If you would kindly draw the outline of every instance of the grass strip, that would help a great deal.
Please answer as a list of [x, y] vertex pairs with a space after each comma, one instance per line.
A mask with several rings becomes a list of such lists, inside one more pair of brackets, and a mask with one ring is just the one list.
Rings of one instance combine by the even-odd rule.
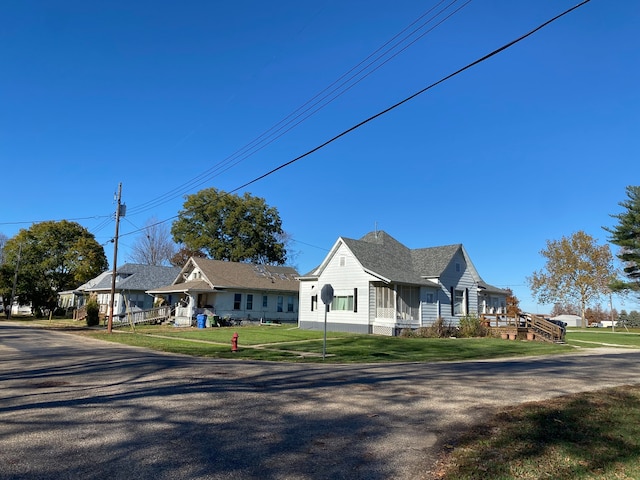
[[502, 410], [487, 423], [477, 426], [461, 438], [451, 441], [445, 446], [446, 454], [439, 467], [437, 478], [443, 480], [514, 480], [553, 479], [557, 480], [640, 479], [640, 386], [634, 385], [565, 396], [542, 402], [528, 403]]

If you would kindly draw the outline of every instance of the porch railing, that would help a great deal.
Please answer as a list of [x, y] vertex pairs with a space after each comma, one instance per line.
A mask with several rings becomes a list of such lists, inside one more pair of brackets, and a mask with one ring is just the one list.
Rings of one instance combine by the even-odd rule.
[[113, 317], [113, 326], [121, 326], [143, 324], [160, 323], [168, 320], [171, 316], [172, 306], [162, 306], [147, 310], [141, 310], [118, 315]]
[[505, 330], [514, 332], [533, 333], [537, 339], [549, 342], [564, 342], [566, 329], [542, 317], [536, 315], [528, 314], [517, 317], [511, 317], [506, 314], [481, 314], [481, 321], [488, 327], [503, 331]]

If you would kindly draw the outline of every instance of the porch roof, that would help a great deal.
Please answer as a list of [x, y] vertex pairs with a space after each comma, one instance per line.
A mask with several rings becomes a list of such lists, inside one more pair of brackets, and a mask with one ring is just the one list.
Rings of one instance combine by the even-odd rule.
[[205, 280], [193, 280], [185, 282], [161, 287], [145, 291], [146, 293], [153, 294], [186, 293], [198, 293], [215, 291]]

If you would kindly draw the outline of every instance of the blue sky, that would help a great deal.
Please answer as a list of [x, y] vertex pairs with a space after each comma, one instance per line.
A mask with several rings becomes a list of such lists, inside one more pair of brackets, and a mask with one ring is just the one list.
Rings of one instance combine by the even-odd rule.
[[[10, 237], [37, 220], [74, 219], [94, 233], [112, 259], [114, 194], [120, 181], [128, 213], [121, 225], [119, 264], [124, 262], [139, 230], [149, 218], [170, 219], [179, 212], [186, 195], [208, 187], [231, 191], [516, 38], [578, 2], [561, 0], [481, 1], [274, 1], [56, 1], [10, 0], [1, 3], [0, 154], [4, 195], [0, 212], [0, 232]], [[549, 309], [535, 304], [525, 279], [544, 264], [539, 252], [547, 242], [583, 229], [604, 244], [607, 236], [601, 227], [613, 225], [627, 185], [639, 185], [640, 119], [640, 3], [594, 0], [512, 48], [447, 81], [324, 148], [245, 189], [279, 210], [285, 230], [294, 238], [295, 264], [302, 274], [317, 266], [338, 237], [359, 238], [378, 227], [411, 248], [462, 243], [486, 282], [513, 289], [526, 310], [544, 312]], [[397, 47], [387, 43], [390, 54], [368, 67], [380, 47], [415, 22], [405, 35], [449, 5], [443, 14]], [[320, 108], [312, 117], [304, 114], [275, 134], [270, 129], [313, 98]], [[360, 64], [361, 74], [343, 87], [334, 83]], [[339, 95], [331, 103], [316, 96], [331, 85]], [[246, 152], [243, 147], [262, 137], [261, 148]]]

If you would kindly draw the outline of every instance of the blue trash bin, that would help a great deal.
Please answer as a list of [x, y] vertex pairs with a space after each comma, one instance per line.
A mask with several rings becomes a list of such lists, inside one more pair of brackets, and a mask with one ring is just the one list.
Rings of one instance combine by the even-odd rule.
[[205, 328], [206, 326], [206, 315], [202, 314], [198, 314], [196, 318], [197, 318], [197, 328]]

